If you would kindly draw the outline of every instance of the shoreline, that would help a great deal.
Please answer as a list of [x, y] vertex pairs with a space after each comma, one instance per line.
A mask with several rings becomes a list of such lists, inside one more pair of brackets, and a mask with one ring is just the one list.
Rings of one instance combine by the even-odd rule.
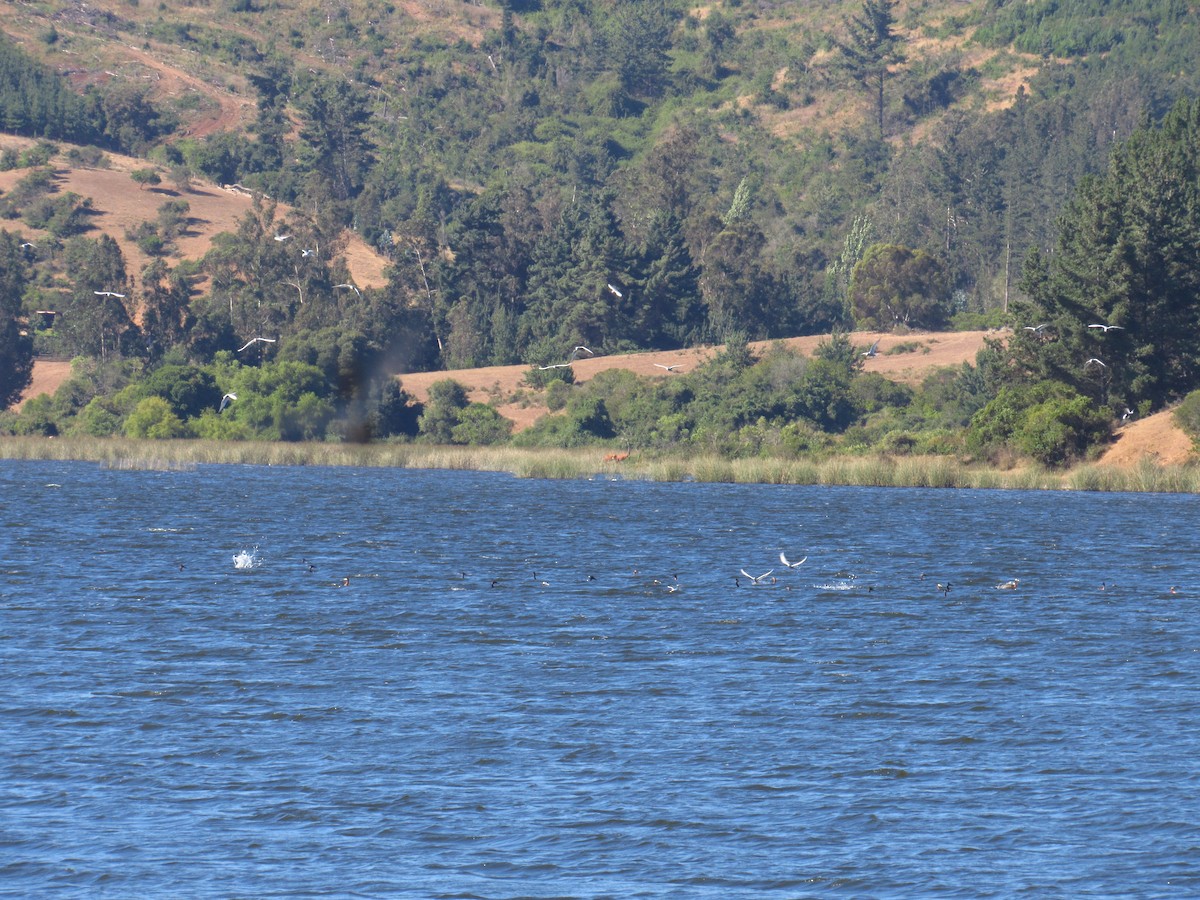
[[942, 456], [840, 455], [821, 458], [758, 458], [730, 459], [713, 455], [684, 455], [646, 451], [615, 455], [610, 447], [571, 449], [458, 447], [394, 443], [358, 444], [207, 441], [201, 440], [139, 440], [123, 438], [0, 437], [0, 460], [95, 462], [115, 470], [185, 471], [203, 465], [327, 466], [332, 467], [438, 469], [507, 473], [520, 478], [571, 479], [601, 478], [673, 482], [1028, 490], [1060, 490], [1147, 493], [1200, 493], [1200, 464], [1162, 465], [1147, 459], [1127, 468], [1086, 462], [1062, 471], [1030, 466], [1001, 469]]

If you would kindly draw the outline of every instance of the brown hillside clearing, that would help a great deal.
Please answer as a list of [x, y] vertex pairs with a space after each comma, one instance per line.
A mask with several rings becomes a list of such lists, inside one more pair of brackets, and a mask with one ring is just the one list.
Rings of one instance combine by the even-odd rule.
[[1175, 422], [1172, 410], [1164, 410], [1140, 420], [1136, 420], [1122, 427], [1117, 433], [1116, 441], [1098, 460], [1099, 465], [1126, 468], [1135, 466], [1145, 459], [1161, 465], [1181, 465], [1195, 460], [1196, 456], [1191, 439]]
[[[166, 177], [160, 187], [143, 189], [132, 181], [130, 174], [133, 170], [150, 166], [146, 161], [111, 153], [105, 154], [111, 168], [71, 167], [61, 152], [52, 162], [59, 176], [58, 188], [60, 192], [70, 191], [94, 201], [88, 237], [108, 234], [120, 245], [130, 276], [140, 273], [150, 260], [124, 233], [145, 221], [154, 221], [162, 204], [172, 199], [184, 199], [189, 205], [190, 230], [176, 242], [178, 258], [198, 259], [207, 252], [215, 235], [222, 232], [236, 232], [240, 219], [252, 209], [253, 199], [249, 193], [224, 188], [195, 178], [186, 193], [171, 188]], [[354, 280], [360, 287], [380, 287], [386, 284], [387, 259], [372, 250], [357, 234], [349, 234], [344, 258]], [[26, 168], [0, 172], [0, 190], [7, 191], [29, 172]], [[0, 134], [0, 149], [11, 148], [21, 151], [33, 145], [33, 140]], [[41, 233], [18, 225], [13, 229], [26, 234], [36, 243]], [[276, 214], [280, 219], [291, 210], [280, 204]]]

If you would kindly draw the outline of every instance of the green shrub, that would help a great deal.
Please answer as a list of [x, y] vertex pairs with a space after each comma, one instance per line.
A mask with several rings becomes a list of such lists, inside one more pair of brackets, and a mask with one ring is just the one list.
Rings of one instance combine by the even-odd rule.
[[452, 442], [457, 444], [480, 445], [491, 445], [501, 443], [507, 440], [511, 433], [513, 425], [512, 421], [502, 416], [492, 407], [482, 403], [472, 403], [458, 412], [458, 424], [451, 429]]
[[1200, 448], [1200, 390], [1189, 392], [1173, 412], [1174, 421], [1192, 440], [1196, 446]]
[[125, 425], [126, 436], [134, 438], [165, 439], [187, 437], [191, 436], [190, 431], [181, 419], [174, 414], [169, 403], [160, 397], [147, 397], [138, 403], [132, 414], [127, 419]]

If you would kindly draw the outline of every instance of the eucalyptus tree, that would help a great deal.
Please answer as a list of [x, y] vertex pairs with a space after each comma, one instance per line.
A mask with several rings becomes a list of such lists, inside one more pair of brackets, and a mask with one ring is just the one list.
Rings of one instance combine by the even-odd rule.
[[195, 320], [190, 304], [191, 298], [191, 289], [187, 279], [178, 269], [172, 271], [162, 259], [156, 259], [142, 272], [142, 329], [151, 358], [157, 358], [171, 348], [184, 342]]
[[876, 244], [867, 249], [862, 259], [853, 270], [849, 290], [850, 305], [856, 322], [862, 328], [889, 329], [899, 326], [935, 329], [944, 326], [948, 311], [948, 282], [944, 268], [936, 258], [927, 252], [893, 244]]
[[97, 239], [78, 237], [68, 241], [64, 248], [64, 258], [67, 271], [75, 274], [73, 285], [64, 298], [55, 321], [55, 330], [68, 354], [103, 358], [142, 355], [138, 329], [130, 313], [134, 302], [126, 273], [123, 255], [117, 242], [107, 234]]
[[16, 401], [31, 381], [33, 360], [33, 340], [22, 320], [22, 300], [27, 278], [25, 257], [19, 237], [3, 229], [0, 233], [0, 409], [6, 408]]

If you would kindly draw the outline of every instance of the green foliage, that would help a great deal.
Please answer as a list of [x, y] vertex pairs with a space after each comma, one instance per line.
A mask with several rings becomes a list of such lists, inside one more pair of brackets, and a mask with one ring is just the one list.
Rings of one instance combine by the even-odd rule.
[[386, 438], [399, 436], [414, 437], [419, 433], [418, 421], [424, 407], [414, 403], [410, 395], [404, 391], [398, 379], [386, 378], [379, 384], [377, 397], [373, 408], [369, 415], [369, 437]]
[[322, 371], [316, 367], [295, 361], [285, 360], [256, 367], [236, 367], [228, 375], [238, 399], [226, 409], [228, 417], [246, 425], [258, 436], [266, 439], [290, 441], [323, 439], [337, 409], [331, 399], [333, 389]]
[[1004, 447], [1011, 447], [1045, 465], [1062, 465], [1083, 456], [1089, 448], [1106, 439], [1110, 433], [1110, 417], [1086, 397], [1058, 383], [1043, 381], [1030, 388], [1006, 387], [996, 397], [972, 417], [967, 444], [974, 452], [993, 452]]
[[[1195, 389], [1200, 368], [1200, 347], [1194, 337], [1200, 327], [1200, 306], [1194, 300], [1200, 292], [1200, 101], [1178, 104], [1157, 128], [1141, 129], [1116, 151], [1105, 174], [1084, 180], [1062, 216], [1056, 251], [1047, 258], [1032, 252], [1025, 268], [1023, 286], [1030, 296], [1030, 306], [1017, 308], [1030, 322], [1049, 323], [1050, 335], [1018, 331], [1012, 345], [1015, 362], [1034, 377], [1057, 379], [1107, 406], [1135, 406], [1145, 401], [1157, 409]], [[1117, 326], [1110, 331], [1097, 325]]]
[[25, 289], [27, 278], [25, 259], [17, 236], [3, 229], [0, 233], [0, 409], [6, 409], [20, 397], [32, 379], [33, 340], [22, 323], [23, 313], [20, 301]]
[[903, 61], [904, 57], [894, 15], [896, 0], [863, 0], [861, 12], [844, 19], [848, 40], [836, 42], [849, 74], [872, 92], [875, 103], [880, 137], [884, 135], [885, 116], [884, 87], [891, 68]]
[[81, 144], [94, 143], [98, 136], [94, 123], [89, 120], [88, 103], [71, 91], [65, 78], [32, 59], [6, 35], [0, 35], [0, 129], [12, 133], [68, 140]]
[[511, 420], [504, 418], [492, 407], [478, 402], [469, 404], [458, 412], [458, 422], [451, 430], [451, 442], [457, 444], [480, 445], [490, 445], [505, 442], [511, 433], [513, 426]]
[[144, 396], [155, 396], [167, 401], [172, 413], [182, 420], [198, 417], [205, 409], [212, 408], [219, 404], [222, 394], [212, 373], [196, 366], [180, 365], [163, 365], [152, 372], [140, 382], [139, 389]]
[[948, 314], [948, 285], [945, 272], [934, 256], [923, 251], [895, 245], [878, 244], [867, 248], [862, 260], [854, 267], [849, 290], [851, 307], [857, 325], [866, 330], [889, 329], [903, 326], [936, 330], [943, 326]]
[[451, 379], [443, 379], [430, 384], [429, 397], [418, 420], [419, 432], [430, 442], [442, 444], [454, 443], [454, 430], [461, 420], [461, 414], [469, 404], [466, 388], [460, 383]]
[[74, 356], [83, 355], [104, 358], [138, 355], [144, 346], [140, 341], [140, 333], [123, 301], [129, 300], [123, 256], [116, 241], [103, 234], [98, 240], [76, 237], [68, 241], [63, 251], [67, 267], [75, 279], [72, 291], [64, 297], [55, 322], [55, 331], [67, 354]]
[[170, 403], [159, 397], [148, 397], [141, 400], [125, 422], [125, 432], [128, 437], [136, 438], [161, 439], [188, 437], [190, 433], [180, 418], [173, 412]]
[[356, 330], [334, 326], [309, 333], [294, 334], [284, 341], [279, 352], [279, 360], [295, 360], [320, 369], [329, 383], [336, 385], [338, 395], [346, 400], [366, 390], [376, 356], [365, 335]]
[[1149, 24], [1158, 22], [1158, 29], [1169, 31], [1187, 11], [1185, 5], [1169, 2], [1148, 4], [1143, 0], [1101, 0], [1072, 4], [1068, 15], [1059, 0], [1035, 0], [1027, 3], [989, 4], [982, 23], [974, 35], [974, 40], [988, 46], [1013, 46], [1021, 52], [1043, 56], [1076, 57], [1109, 52], [1122, 44], [1135, 41], [1139, 35], [1156, 34]]
[[142, 188], [149, 186], [156, 186], [161, 184], [162, 178], [154, 168], [140, 168], [131, 171], [130, 176], [133, 181]]
[[1191, 392], [1181, 401], [1172, 413], [1175, 423], [1188, 434], [1195, 446], [1200, 447], [1200, 389]]
[[547, 389], [557, 385], [571, 385], [575, 383], [574, 372], [570, 366], [556, 366], [548, 368], [534, 366], [525, 373], [521, 382], [534, 389]]

